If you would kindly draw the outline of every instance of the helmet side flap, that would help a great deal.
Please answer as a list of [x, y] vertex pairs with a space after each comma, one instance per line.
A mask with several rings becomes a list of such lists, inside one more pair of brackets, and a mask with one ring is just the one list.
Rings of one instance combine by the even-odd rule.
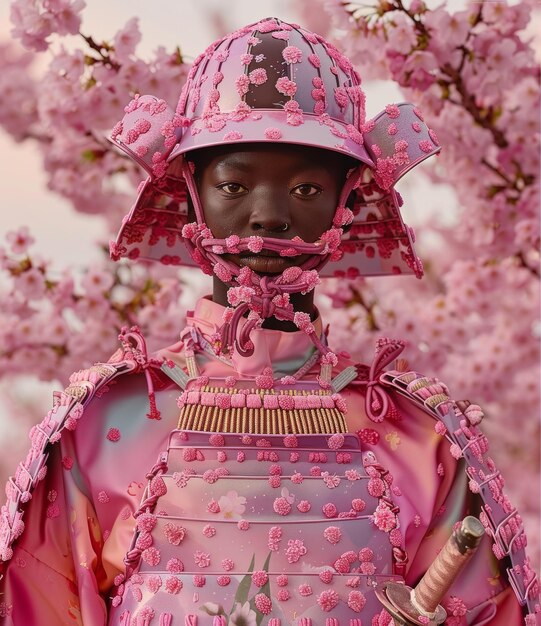
[[425, 123], [420, 111], [410, 103], [400, 103], [395, 105], [389, 105], [379, 114], [365, 125], [364, 133], [365, 145], [375, 164], [375, 180], [383, 190], [388, 190], [408, 171], [416, 165], [441, 150], [435, 134]]
[[390, 104], [374, 118], [363, 125], [363, 131], [365, 146], [374, 163], [374, 167], [363, 166], [360, 183], [355, 192], [354, 205], [354, 220], [348, 231], [344, 234], [337, 261], [326, 267], [325, 276], [347, 277], [408, 274], [413, 274], [420, 278], [423, 273], [422, 264], [414, 250], [414, 231], [404, 223], [400, 211], [402, 200], [399, 194], [394, 190], [394, 186], [403, 175], [419, 163], [440, 151], [436, 135], [425, 123], [419, 110], [409, 103]]
[[123, 119], [114, 126], [111, 135], [112, 142], [145, 170], [149, 177], [140, 184], [138, 196], [130, 212], [124, 219], [116, 240], [110, 244], [111, 257], [115, 260], [125, 256], [131, 259], [158, 260], [165, 264], [185, 265], [192, 264], [191, 259], [184, 247], [180, 233], [186, 221], [186, 188], [181, 175], [179, 162], [172, 166], [167, 165], [167, 158], [180, 135], [181, 120], [166, 102], [151, 95], [136, 96], [126, 107]]
[[163, 100], [151, 95], [141, 95], [137, 94], [125, 108], [125, 115], [114, 127], [111, 133], [111, 139], [113, 143], [140, 165], [149, 174], [153, 177], [160, 177], [165, 167], [165, 161], [180, 136], [180, 120], [175, 118], [175, 114], [171, 107]]

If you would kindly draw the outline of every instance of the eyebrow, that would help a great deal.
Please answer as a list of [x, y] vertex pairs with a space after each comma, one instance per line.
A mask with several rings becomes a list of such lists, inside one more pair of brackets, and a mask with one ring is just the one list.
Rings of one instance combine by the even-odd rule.
[[216, 164], [214, 169], [218, 170], [223, 167], [228, 168], [234, 168], [242, 171], [246, 173], [250, 173], [253, 170], [252, 159], [246, 159], [239, 158], [239, 155], [234, 154], [232, 155], [224, 155]]
[[[237, 169], [247, 174], [251, 173], [254, 169], [253, 157], [244, 158], [237, 154], [226, 154], [218, 160], [214, 168], [215, 171], [219, 171], [222, 168], [232, 168]], [[307, 163], [300, 160], [298, 162], [293, 164], [290, 171], [295, 174], [300, 170], [311, 170], [328, 171], [324, 164], [318, 164], [311, 162]]]

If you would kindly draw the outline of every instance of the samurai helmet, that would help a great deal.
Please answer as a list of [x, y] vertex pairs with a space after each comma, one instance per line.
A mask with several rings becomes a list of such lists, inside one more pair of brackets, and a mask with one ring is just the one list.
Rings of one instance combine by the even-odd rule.
[[[422, 265], [413, 249], [413, 231], [403, 223], [399, 209], [401, 199], [393, 187], [399, 178], [414, 165], [440, 150], [434, 133], [426, 126], [419, 111], [409, 103], [392, 104], [370, 121], [365, 120], [365, 100], [360, 78], [350, 62], [333, 44], [297, 25], [268, 18], [236, 31], [210, 45], [194, 62], [174, 111], [159, 97], [136, 95], [125, 109], [125, 117], [112, 129], [112, 141], [145, 169], [149, 177], [142, 183], [138, 197], [111, 247], [112, 258], [151, 259], [174, 265], [198, 265], [207, 273], [214, 274], [231, 286], [229, 299], [236, 318], [250, 309], [255, 324], [277, 312], [283, 319], [301, 319], [282, 296], [286, 293], [310, 291], [322, 276], [369, 276], [391, 274], [422, 274]], [[349, 171], [336, 209], [332, 227], [315, 242], [256, 237], [216, 239], [206, 225], [194, 178], [190, 152], [214, 146], [235, 145], [270, 142], [306, 146], [342, 153], [358, 164]], [[223, 258], [224, 254], [246, 251], [258, 252], [263, 248], [286, 254], [311, 255], [302, 267], [291, 267], [278, 276], [260, 276]], [[188, 193], [196, 213], [196, 222], [188, 224]], [[249, 353], [249, 328], [243, 340], [236, 344], [239, 350]], [[222, 337], [224, 346], [235, 342], [232, 335]]]

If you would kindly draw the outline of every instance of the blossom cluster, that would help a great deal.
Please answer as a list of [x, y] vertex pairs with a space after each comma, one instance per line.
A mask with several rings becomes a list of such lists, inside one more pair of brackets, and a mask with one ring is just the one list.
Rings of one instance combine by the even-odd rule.
[[[41, 151], [49, 189], [63, 196], [72, 203], [76, 210], [93, 214], [104, 214], [113, 232], [133, 200], [133, 191], [127, 193], [141, 178], [140, 170], [112, 147], [106, 137], [121, 115], [123, 106], [137, 93], [160, 93], [164, 100], [175, 103], [188, 70], [178, 48], [171, 52], [160, 46], [149, 61], [144, 61], [135, 54], [141, 35], [137, 18], [131, 18], [116, 34], [112, 42], [100, 41], [85, 35], [79, 35], [83, 45], [74, 49], [58, 45], [48, 51], [51, 60], [42, 74], [32, 79], [32, 56], [22, 52], [12, 44], [2, 46], [0, 81], [4, 95], [0, 123], [16, 140], [33, 138]], [[35, 45], [27, 38], [34, 33], [34, 19], [29, 18], [42, 7], [41, 19], [54, 7], [68, 4], [67, 0], [45, 0], [41, 2], [18, 0], [12, 4], [12, 17], [15, 27], [11, 33], [29, 49], [42, 50], [46, 48]], [[61, 41], [60, 35], [77, 32], [79, 27], [66, 31], [56, 20], [49, 20], [49, 33]], [[61, 14], [67, 16], [67, 5]], [[78, 7], [80, 0], [75, 0], [74, 5]]]

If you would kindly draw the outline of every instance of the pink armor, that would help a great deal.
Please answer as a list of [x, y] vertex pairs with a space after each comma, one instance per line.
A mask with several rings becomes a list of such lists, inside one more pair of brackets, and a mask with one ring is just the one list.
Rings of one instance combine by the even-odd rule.
[[[444, 543], [452, 526], [478, 506], [487, 534], [480, 550], [445, 600], [449, 626], [518, 623], [520, 609], [496, 562], [509, 557], [507, 572], [529, 625], [539, 620], [539, 585], [524, 552], [526, 542], [520, 518], [502, 491], [502, 482], [477, 426], [481, 411], [451, 402], [445, 385], [412, 372], [386, 371], [403, 349], [401, 341], [380, 340], [372, 366], [356, 365], [328, 348], [321, 320], [293, 309], [288, 294], [311, 292], [330, 262], [336, 276], [423, 273], [410, 230], [402, 223], [394, 184], [404, 172], [439, 149], [435, 137], [411, 104], [390, 105], [373, 120], [366, 122], [360, 80], [348, 60], [320, 36], [272, 18], [247, 27], [211, 45], [195, 62], [175, 111], [153, 96], [136, 96], [113, 131], [113, 140], [150, 174], [111, 249], [113, 257], [155, 259], [167, 264], [195, 263], [228, 285], [228, 309], [203, 298], [189, 317], [180, 342], [149, 359], [144, 341], [135, 328], [121, 333], [122, 349], [107, 363], [76, 373], [43, 422], [31, 431], [32, 449], [9, 483], [0, 525], [0, 557], [8, 566], [0, 615], [12, 623], [83, 623], [87, 626], [301, 626], [387, 626], [389, 618], [376, 599], [373, 586], [389, 580], [416, 581]], [[353, 158], [330, 228], [315, 241], [254, 236], [219, 239], [206, 227], [189, 154], [194, 150], [216, 145], [266, 141], [309, 146], [339, 152]], [[306, 255], [309, 259], [278, 274], [261, 276], [230, 261], [225, 255], [265, 249], [286, 256]], [[273, 316], [294, 322], [299, 332], [268, 331], [261, 323]], [[187, 225], [187, 193], [191, 197], [197, 221]]]
[[363, 456], [357, 437], [350, 435], [257, 436], [176, 431], [171, 434], [168, 449], [151, 474], [147, 490], [136, 516], [138, 532], [127, 558], [127, 574], [112, 602], [110, 626], [138, 622], [140, 616], [151, 615], [174, 624], [179, 612], [201, 624], [211, 622], [209, 615], [222, 615], [228, 623], [233, 612], [248, 603], [271, 623], [319, 623], [331, 618], [347, 625], [356, 619], [367, 619], [382, 611], [373, 592], [373, 584], [397, 578], [404, 568], [393, 556], [393, 545], [401, 544], [398, 523], [383, 471], [368, 451]]
[[[210, 358], [199, 372], [192, 370], [191, 355], [205, 357], [205, 343], [190, 331], [184, 334], [184, 342], [161, 352], [154, 361], [145, 357], [143, 343], [133, 332], [123, 336], [123, 349], [108, 363], [77, 373], [67, 391], [57, 395], [58, 408], [35, 429], [32, 450], [12, 480], [2, 519], [2, 558], [8, 565], [0, 611], [9, 624], [32, 623], [39, 604], [40, 624], [47, 626], [81, 618], [86, 626], [162, 624], [223, 624], [209, 592], [213, 589], [231, 601], [222, 606], [233, 620], [257, 611], [263, 624], [291, 623], [295, 626], [309, 626], [309, 617], [282, 616], [291, 606], [339, 626], [380, 619], [368, 582], [403, 576], [410, 585], [419, 578], [447, 537], [452, 525], [472, 508], [467, 503], [467, 481], [476, 498], [483, 497], [487, 538], [444, 604], [450, 613], [448, 624], [518, 624], [520, 609], [490, 557], [493, 536], [495, 557], [510, 556], [510, 574], [521, 600], [529, 609], [528, 625], [536, 623], [539, 584], [524, 554], [525, 539], [519, 520], [501, 490], [501, 479], [486, 452], [486, 442], [475, 428], [482, 413], [476, 408], [459, 412], [440, 382], [409, 372], [385, 372], [382, 368], [400, 352], [400, 344], [383, 344], [372, 367], [352, 366], [341, 357], [329, 375], [348, 411], [342, 423], [347, 432], [322, 435], [251, 435], [172, 431], [167, 456], [163, 456], [179, 393], [158, 374], [157, 363], [188, 390], [219, 383], [232, 400], [239, 376], [255, 389], [271, 359], [285, 371], [295, 372], [285, 364], [306, 353], [311, 341], [303, 334], [257, 329], [254, 334], [255, 357], [234, 357], [230, 364]], [[223, 308], [203, 299], [189, 325], [204, 338], [220, 318]], [[317, 572], [303, 570], [303, 578], [313, 577], [312, 596], [301, 595], [297, 564], [312, 564]], [[319, 369], [314, 363], [299, 376], [297, 394], [310, 387]], [[146, 387], [143, 371], [153, 383], [151, 412], [145, 405]], [[138, 496], [145, 472], [158, 456], [145, 492]], [[205, 405], [209, 419], [218, 419], [221, 408], [217, 403]], [[43, 590], [54, 589], [54, 603], [44, 602]], [[244, 555], [241, 546], [248, 544], [258, 560]], [[456, 464], [457, 456], [466, 458], [467, 474]], [[259, 394], [275, 395], [273, 388], [260, 387]], [[49, 455], [52, 459], [48, 474], [42, 470]], [[180, 411], [191, 420], [188, 403]], [[245, 603], [259, 595], [258, 605]], [[27, 588], [23, 603], [18, 591]], [[314, 522], [290, 524], [304, 518]], [[281, 534], [269, 528], [283, 526]], [[119, 377], [120, 372], [141, 372]]]

